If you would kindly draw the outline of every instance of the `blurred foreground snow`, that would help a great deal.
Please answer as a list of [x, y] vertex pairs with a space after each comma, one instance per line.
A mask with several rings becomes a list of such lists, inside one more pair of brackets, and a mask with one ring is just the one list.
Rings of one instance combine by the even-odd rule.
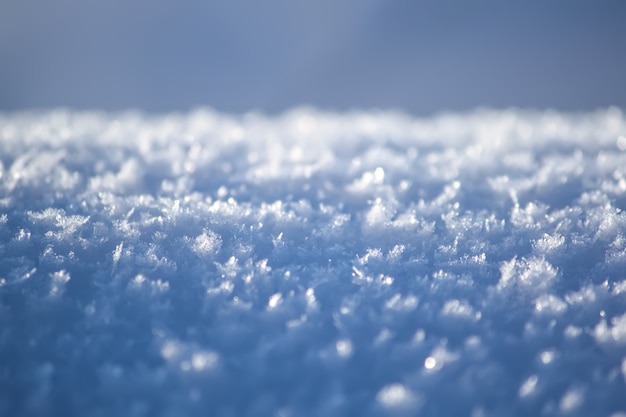
[[613, 108], [583, 115], [551, 112], [489, 111], [415, 119], [396, 113], [323, 113], [303, 108], [272, 119], [254, 114], [238, 117], [204, 111], [155, 117], [134, 113], [109, 114], [62, 111], [0, 114], [0, 415], [160, 416], [203, 415], [221, 416], [542, 415], [616, 416], [626, 408], [626, 119], [620, 110]]

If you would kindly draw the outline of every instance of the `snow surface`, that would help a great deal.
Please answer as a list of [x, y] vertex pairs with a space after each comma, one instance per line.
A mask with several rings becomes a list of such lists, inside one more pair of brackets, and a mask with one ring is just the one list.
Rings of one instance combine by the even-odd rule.
[[394, 112], [328, 113], [302, 108], [277, 117], [225, 115], [206, 110], [157, 117], [132, 112], [115, 114], [61, 110], [0, 115], [0, 416], [375, 416], [379, 415], [472, 416], [546, 415], [625, 416], [626, 404], [626, 119], [619, 109], [612, 108], [591, 113], [566, 114], [550, 111], [480, 111], [418, 119]]

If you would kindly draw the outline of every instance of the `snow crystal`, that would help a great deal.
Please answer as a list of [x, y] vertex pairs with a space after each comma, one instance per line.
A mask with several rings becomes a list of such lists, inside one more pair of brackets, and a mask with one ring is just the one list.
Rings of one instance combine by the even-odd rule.
[[353, 346], [351, 341], [347, 339], [343, 340], [341, 340], [336, 343], [336, 347], [337, 351], [338, 354], [343, 357], [347, 357], [351, 355], [352, 353]]
[[405, 406], [414, 401], [413, 394], [403, 385], [398, 383], [394, 383], [384, 387], [385, 388], [381, 389], [377, 395], [379, 402], [386, 407], [394, 407]]
[[0, 380], [0, 415], [256, 416], [421, 415], [525, 416], [536, 415], [621, 416], [626, 406], [626, 119], [618, 108], [567, 115], [553, 111], [485, 110], [418, 119], [396, 112], [327, 113], [300, 108], [279, 116], [219, 114], [207, 109], [157, 116], [132, 112], [115, 114], [61, 110], [0, 114]]
[[563, 396], [560, 402], [560, 409], [564, 412], [569, 414], [576, 409], [582, 404], [583, 400], [583, 389], [573, 389], [566, 392]]
[[519, 390], [519, 393], [520, 397], [526, 397], [530, 395], [534, 392], [537, 385], [538, 379], [539, 378], [535, 375], [531, 375], [522, 385]]

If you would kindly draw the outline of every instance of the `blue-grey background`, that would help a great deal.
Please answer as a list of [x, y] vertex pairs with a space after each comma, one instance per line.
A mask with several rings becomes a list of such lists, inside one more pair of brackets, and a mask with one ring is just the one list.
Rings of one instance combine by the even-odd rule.
[[132, 0], [3, 0], [0, 4], [0, 111], [61, 106], [115, 110], [131, 108], [162, 112], [208, 105], [227, 112], [258, 110], [271, 113], [302, 104], [337, 110], [356, 108], [399, 108], [419, 115], [445, 110], [464, 110], [478, 106], [554, 108], [565, 110], [584, 110], [613, 105], [626, 107], [626, 2], [615, 0], [584, 1], [572, 0], [531, 1], [373, 0], [274, 0], [261, 1], [229, 0], [198, 1]]

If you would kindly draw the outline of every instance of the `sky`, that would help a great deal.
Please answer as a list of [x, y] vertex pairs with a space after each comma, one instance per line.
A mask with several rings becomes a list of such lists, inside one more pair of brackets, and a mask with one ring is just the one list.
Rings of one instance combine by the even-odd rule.
[[223, 112], [242, 113], [254, 110], [272, 114], [305, 104], [328, 110], [371, 109], [398, 109], [422, 116], [448, 110], [463, 111], [482, 106], [498, 108], [515, 107], [580, 111], [612, 106], [626, 107], [626, 24], [626, 4], [616, 0], [584, 1], [445, 1], [321, 0], [216, 1], [113, 0], [105, 2], [69, 0], [50, 2], [38, 0], [6, 0], [0, 6], [0, 110], [7, 111], [65, 106], [75, 109], [123, 110], [133, 108], [160, 113], [209, 106]]

